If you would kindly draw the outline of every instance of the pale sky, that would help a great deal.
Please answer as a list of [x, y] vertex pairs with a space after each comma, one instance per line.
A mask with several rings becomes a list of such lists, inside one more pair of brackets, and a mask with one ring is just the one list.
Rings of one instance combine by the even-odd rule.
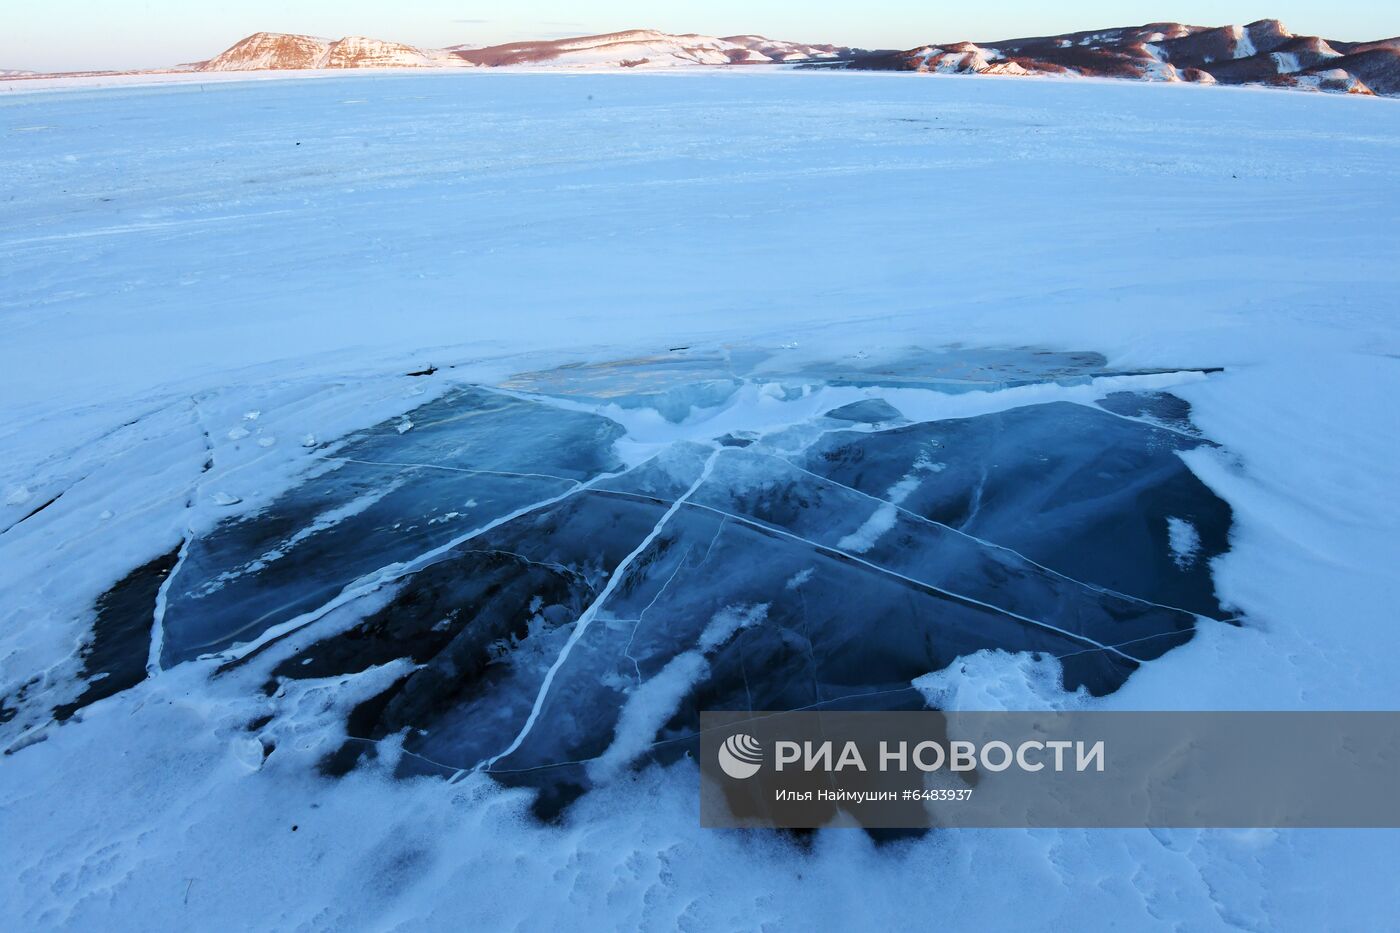
[[45, 71], [158, 67], [207, 58], [255, 31], [297, 32], [332, 38], [359, 34], [431, 48], [464, 43], [486, 45], [532, 38], [554, 38], [640, 27], [715, 35], [759, 33], [775, 38], [876, 48], [908, 48], [932, 42], [998, 39], [1164, 21], [1214, 26], [1277, 17], [1295, 32], [1343, 40], [1376, 39], [1400, 34], [1400, 5], [1393, 0], [1323, 3], [1316, 0], [1152, 0], [1069, 0], [1056, 4], [1026, 0], [951, 3], [932, 0], [683, 0], [661, 4], [633, 0], [309, 0], [0, 0], [0, 68]]

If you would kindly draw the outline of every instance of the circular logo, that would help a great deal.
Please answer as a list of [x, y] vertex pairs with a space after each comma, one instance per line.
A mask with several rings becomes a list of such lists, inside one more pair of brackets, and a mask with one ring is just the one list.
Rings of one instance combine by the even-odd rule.
[[751, 777], [759, 771], [762, 765], [763, 751], [761, 744], [750, 735], [739, 733], [731, 736], [720, 746], [718, 753], [718, 760], [721, 768], [726, 775], [735, 779], [745, 779]]

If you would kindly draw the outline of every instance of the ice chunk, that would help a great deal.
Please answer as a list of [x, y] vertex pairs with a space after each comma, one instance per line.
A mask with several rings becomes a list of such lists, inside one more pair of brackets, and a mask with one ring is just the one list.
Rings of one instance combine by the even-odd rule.
[[826, 417], [835, 420], [873, 424], [902, 420], [902, 414], [884, 399], [874, 398], [841, 406], [826, 413]]
[[1095, 403], [1108, 411], [1142, 420], [1195, 436], [1200, 434], [1190, 420], [1191, 408], [1189, 403], [1167, 392], [1131, 392], [1123, 391], [1109, 394]]

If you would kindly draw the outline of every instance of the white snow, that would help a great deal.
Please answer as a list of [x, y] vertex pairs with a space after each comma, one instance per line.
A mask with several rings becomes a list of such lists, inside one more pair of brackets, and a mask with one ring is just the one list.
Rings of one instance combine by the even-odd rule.
[[858, 528], [838, 541], [837, 548], [857, 554], [868, 552], [882, 536], [895, 527], [900, 506], [919, 486], [921, 472], [940, 472], [944, 465], [931, 463], [926, 457], [921, 457], [916, 463], [913, 470], [888, 488], [884, 496], [884, 500]]
[[1175, 563], [1179, 569], [1186, 569], [1194, 563], [1201, 544], [1199, 533], [1194, 525], [1187, 520], [1170, 516], [1167, 520], [1169, 545]]
[[[491, 380], [560, 363], [608, 360], [680, 346], [798, 345], [793, 358], [834, 358], [953, 343], [1101, 350], [1119, 367], [1225, 366], [1223, 374], [1157, 380], [1193, 405], [1194, 423], [1222, 447], [1193, 450], [1185, 462], [1235, 510], [1231, 550], [1214, 564], [1220, 595], [1242, 615], [1241, 627], [1212, 623], [1095, 705], [1108, 709], [1394, 709], [1400, 462], [1393, 402], [1399, 394], [1400, 105], [1394, 101], [1169, 84], [977, 80], [853, 74], [508, 74], [458, 73], [190, 83], [0, 94], [0, 316], [0, 444], [0, 696], [38, 674], [53, 703], [69, 700], [88, 607], [111, 582], [221, 517], [259, 507], [306, 469], [327, 468], [316, 440], [395, 418], [463, 380]], [[527, 796], [472, 773], [455, 782], [389, 779], [393, 757], [334, 782], [314, 773], [350, 705], [383, 689], [397, 670], [302, 685], [279, 701], [297, 712], [256, 735], [245, 730], [271, 701], [194, 661], [82, 711], [80, 720], [17, 737], [0, 767], [1, 900], [14, 928], [543, 928], [562, 915], [578, 926], [622, 928], [890, 927], [936, 916], [981, 929], [1015, 915], [1034, 928], [1374, 928], [1400, 911], [1393, 875], [1400, 839], [1387, 832], [954, 832], [877, 847], [858, 832], [819, 832], [808, 849], [782, 837], [700, 830], [692, 765], [617, 772], [554, 827], [530, 822]], [[1045, 660], [984, 651], [917, 685], [951, 708], [1039, 708], [1084, 702], [1057, 693]], [[748, 395], [675, 424], [621, 411], [637, 453], [690, 432], [792, 424], [865, 395], [829, 387], [793, 400]], [[882, 396], [911, 419], [1049, 397], [1091, 401], [1104, 386]], [[237, 424], [303, 442], [265, 447], [226, 435]], [[640, 731], [673, 694], [662, 681], [635, 713]], [[407, 378], [428, 357], [443, 367], [434, 378]]]
[[1148, 80], [1172, 82], [1180, 80], [1179, 74], [1176, 68], [1171, 63], [1153, 61], [1143, 63], [1143, 74]]
[[1257, 50], [1246, 28], [1242, 26], [1233, 26], [1231, 29], [1235, 39], [1233, 58], [1237, 59], [1250, 57], [1257, 54]]
[[877, 507], [871, 515], [854, 531], [840, 539], [837, 546], [842, 550], [857, 554], [868, 552], [882, 536], [895, 527], [898, 515], [896, 505], [884, 504]]
[[785, 588], [789, 590], [797, 590], [812, 578], [814, 572], [813, 568], [807, 568], [793, 575], [785, 584]]
[[715, 614], [700, 636], [696, 648], [676, 655], [659, 672], [632, 691], [622, 709], [613, 741], [602, 755], [588, 763], [589, 777], [600, 784], [618, 779], [625, 767], [648, 749], [660, 729], [675, 713], [689, 691], [708, 671], [707, 655], [732, 637], [741, 629], [762, 623], [766, 617], [768, 604], [753, 606], [726, 606]]
[[999, 650], [983, 650], [963, 658], [949, 668], [914, 679], [913, 684], [923, 695], [931, 708], [949, 711], [1032, 711], [1083, 708], [1092, 705], [1086, 690], [1068, 693], [1062, 687], [1060, 662], [1054, 658], [1023, 653], [1015, 654]]

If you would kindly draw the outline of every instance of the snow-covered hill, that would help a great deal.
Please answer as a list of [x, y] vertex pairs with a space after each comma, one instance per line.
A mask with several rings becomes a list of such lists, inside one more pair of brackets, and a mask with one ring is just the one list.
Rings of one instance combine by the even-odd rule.
[[856, 55], [851, 68], [969, 74], [1039, 74], [1236, 84], [1251, 83], [1362, 94], [1400, 95], [1400, 39], [1351, 43], [1293, 34], [1278, 20], [1265, 19], [1243, 26], [1201, 27], [1172, 22], [1068, 34], [977, 43], [963, 42], [929, 45], [905, 51]]
[[754, 35], [719, 38], [694, 34], [676, 35], [652, 30], [636, 29], [600, 35], [559, 40], [518, 43], [481, 48], [459, 46], [449, 50], [476, 64], [488, 66], [533, 65], [576, 67], [661, 67], [707, 65], [762, 64], [796, 61], [827, 60], [839, 58], [849, 50], [829, 45], [814, 45], [776, 40]]
[[[144, 72], [85, 72], [72, 74], [107, 77], [187, 71], [202, 73], [378, 68], [506, 68], [640, 69], [791, 64], [799, 67], [1021, 76], [1032, 75], [1104, 77], [1206, 84], [1257, 84], [1368, 95], [1400, 96], [1400, 37], [1359, 43], [1292, 34], [1279, 20], [1265, 19], [1242, 26], [1205, 27], [1168, 22], [999, 41], [938, 43], [901, 51], [865, 51], [837, 45], [794, 42], [747, 34], [724, 37], [633, 29], [597, 35], [482, 46], [463, 44], [433, 50], [361, 35], [334, 39], [259, 31], [210, 59], [168, 69]], [[19, 81], [56, 76], [0, 71], [0, 78]]]
[[405, 44], [360, 36], [352, 36], [330, 40], [301, 35], [261, 32], [247, 37], [213, 58], [194, 67], [201, 71], [290, 70], [335, 68], [464, 66], [468, 64], [458, 57], [444, 51], [419, 49]]
[[676, 35], [650, 30], [630, 30], [594, 36], [481, 47], [462, 45], [441, 49], [423, 49], [401, 43], [356, 36], [332, 40], [302, 35], [262, 32], [249, 36], [213, 58], [192, 66], [199, 71], [244, 71], [343, 68], [513, 66], [610, 67], [654, 67], [765, 64], [837, 59], [850, 51], [835, 46], [802, 44], [752, 35], [719, 38], [694, 34]]

